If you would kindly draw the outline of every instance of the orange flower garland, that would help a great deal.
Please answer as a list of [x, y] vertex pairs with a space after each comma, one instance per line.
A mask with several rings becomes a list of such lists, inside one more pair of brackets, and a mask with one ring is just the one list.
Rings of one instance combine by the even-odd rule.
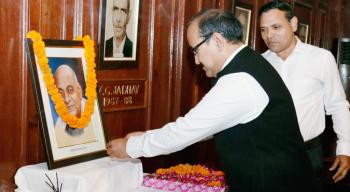
[[84, 47], [84, 55], [86, 60], [87, 66], [87, 75], [85, 95], [87, 99], [83, 112], [80, 118], [70, 114], [56, 85], [49, 65], [45, 50], [45, 44], [41, 36], [38, 32], [34, 31], [27, 32], [27, 37], [33, 41], [33, 47], [35, 55], [36, 55], [38, 64], [39, 64], [48, 93], [50, 95], [55, 107], [57, 113], [62, 119], [65, 122], [71, 127], [76, 128], [85, 128], [91, 120], [91, 116], [94, 111], [94, 105], [96, 97], [96, 88], [97, 82], [95, 70], [95, 63], [94, 42], [87, 35], [83, 37], [78, 37], [77, 40], [83, 41]]
[[156, 174], [162, 175], [163, 174], [175, 173], [179, 175], [193, 174], [197, 173], [204, 176], [208, 176], [209, 174], [209, 170], [204, 167], [200, 165], [192, 165], [194, 166], [187, 164], [178, 164], [180, 165], [169, 167], [171, 168], [163, 169], [161, 168], [156, 170]]
[[[193, 165], [193, 166], [189, 164], [178, 164], [180, 165], [170, 167], [170, 168], [165, 169], [161, 168], [156, 170], [156, 174], [161, 175], [169, 175], [174, 174], [182, 176], [189, 175], [198, 175], [211, 178], [212, 177], [218, 177], [222, 176], [222, 178], [224, 177], [224, 173], [222, 171], [218, 171], [210, 170], [206, 167], [201, 165]], [[210, 181], [206, 183], [209, 186], [223, 187], [223, 181], [217, 180], [213, 180], [215, 181]]]

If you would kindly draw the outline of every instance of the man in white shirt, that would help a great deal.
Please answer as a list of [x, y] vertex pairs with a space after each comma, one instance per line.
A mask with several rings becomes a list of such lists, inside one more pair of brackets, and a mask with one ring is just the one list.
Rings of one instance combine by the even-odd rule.
[[213, 78], [213, 87], [194, 108], [189, 111], [184, 117], [180, 117], [174, 122], [168, 123], [164, 127], [144, 132], [132, 133], [125, 138], [114, 139], [107, 144], [107, 153], [113, 157], [126, 158], [150, 157], [163, 154], [168, 154], [182, 149], [209, 136], [214, 136], [216, 147], [230, 191], [315, 191], [312, 182], [314, 178], [311, 164], [307, 156], [306, 150], [299, 129], [296, 115], [291, 97], [281, 78], [271, 65], [257, 53], [242, 43], [242, 30], [241, 25], [231, 12], [226, 12], [221, 10], [213, 9], [199, 12], [190, 20], [187, 31], [187, 39], [195, 58], [195, 63], [202, 66], [207, 76]]
[[322, 148], [318, 136], [325, 130], [325, 114], [332, 115], [333, 127], [338, 137], [337, 148], [336, 152], [337, 156], [333, 164], [329, 170], [336, 171], [332, 179], [337, 182], [345, 177], [350, 167], [350, 121], [349, 104], [346, 99], [339, 75], [334, 57], [329, 51], [307, 44], [301, 42], [299, 38], [294, 35], [297, 29], [298, 21], [294, 14], [290, 5], [282, 1], [272, 1], [261, 7], [259, 11], [260, 19], [260, 30], [263, 39], [269, 50], [262, 54], [273, 66], [279, 73], [291, 93], [295, 106], [301, 132], [308, 149], [309, 157], [319, 178], [319, 184], [322, 185]]

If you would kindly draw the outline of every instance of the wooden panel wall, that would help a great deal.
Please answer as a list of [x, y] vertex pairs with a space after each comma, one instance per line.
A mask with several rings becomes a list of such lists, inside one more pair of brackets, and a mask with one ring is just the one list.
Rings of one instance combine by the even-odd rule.
[[[2, 68], [0, 71], [0, 80], [1, 84], [0, 89], [0, 102], [1, 116], [0, 114], [1, 128], [0, 139], [2, 142], [0, 149], [0, 185], [6, 181], [4, 180], [11, 178], [11, 177], [18, 166], [20, 161], [26, 157], [22, 149], [25, 144], [25, 140], [22, 136], [26, 131], [20, 128], [25, 126], [27, 121], [25, 104], [26, 102], [26, 92], [24, 91], [26, 88], [26, 67], [22, 65], [24, 59], [22, 54], [23, 44], [23, 26], [21, 22], [22, 18], [21, 12], [24, 6], [15, 1], [0, 1], [1, 12], [1, 19], [0, 23], [2, 27], [0, 28], [1, 40], [1, 51], [0, 58], [2, 62]], [[12, 21], [17, 20], [15, 24]]]
[[[0, 42], [2, 66], [0, 72], [0, 139], [2, 143], [0, 147], [0, 190], [13, 191], [13, 177], [17, 169], [21, 166], [45, 161], [38, 125], [38, 118], [24, 47], [25, 34], [30, 30], [38, 30], [44, 38], [65, 39], [69, 40], [78, 35], [90, 34], [95, 42], [97, 51], [98, 36], [100, 0], [1, 0], [0, 5]], [[137, 79], [144, 79], [148, 81], [148, 100], [146, 109], [129, 110], [104, 113], [105, 128], [109, 138], [120, 137], [131, 131], [146, 130], [158, 128], [184, 114], [199, 101], [209, 88], [209, 81], [202, 70], [194, 65], [194, 59], [186, 43], [185, 25], [189, 18], [195, 13], [203, 8], [216, 8], [231, 10], [236, 1], [232, 0], [193, 0], [189, 1], [183, 0], [140, 0], [139, 27], [139, 49], [137, 53], [137, 67], [133, 68], [97, 71], [98, 80]], [[341, 33], [350, 34], [349, 24], [344, 25], [344, 30], [337, 27], [329, 27], [332, 18], [340, 18], [341, 6], [348, 3], [344, 0], [338, 0], [332, 1], [332, 6], [328, 6], [318, 11], [320, 0], [300, 1], [296, 0], [298, 6], [306, 2], [314, 10], [309, 18], [313, 28], [312, 43], [329, 46], [331, 39]], [[170, 155], [146, 159], [142, 159], [146, 171], [154, 171], [156, 167], [172, 165], [181, 162], [200, 162], [215, 165], [217, 158], [212, 158], [214, 149], [211, 140], [191, 146], [180, 152]], [[252, 5], [252, 18], [249, 45], [261, 53], [266, 49], [260, 37], [257, 16], [258, 7], [269, 0], [235, 0]], [[335, 22], [341, 24], [341, 18]], [[324, 28], [325, 32], [318, 32]]]
[[[342, 19], [345, 20], [349, 19], [350, 17], [350, 1], [342, 1], [342, 12], [341, 10], [342, 15]], [[343, 31], [342, 29], [343, 34], [341, 34], [345, 37], [350, 37], [350, 22], [343, 22]]]

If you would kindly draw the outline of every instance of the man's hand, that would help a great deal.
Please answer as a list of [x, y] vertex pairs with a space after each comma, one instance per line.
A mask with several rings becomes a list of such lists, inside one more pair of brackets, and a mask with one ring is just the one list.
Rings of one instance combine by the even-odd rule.
[[332, 171], [336, 170], [337, 169], [336, 173], [333, 175], [332, 179], [333, 179], [335, 183], [341, 180], [346, 176], [348, 171], [350, 167], [350, 157], [348, 156], [342, 155], [338, 155], [335, 160], [332, 166], [331, 166], [329, 170]]
[[107, 150], [107, 154], [112, 157], [123, 158], [121, 159], [130, 158], [126, 152], [126, 148], [127, 140], [129, 139], [125, 138], [117, 138], [119, 139], [115, 139], [108, 142], [106, 146]]

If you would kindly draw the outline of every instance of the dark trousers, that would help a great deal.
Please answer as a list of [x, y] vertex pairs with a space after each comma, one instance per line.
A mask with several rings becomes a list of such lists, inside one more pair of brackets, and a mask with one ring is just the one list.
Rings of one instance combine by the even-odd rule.
[[307, 149], [308, 156], [310, 160], [316, 176], [317, 185], [319, 186], [319, 190], [318, 191], [322, 192], [323, 180], [323, 164], [322, 159], [323, 155], [323, 151], [320, 139], [318, 137], [306, 142], [305, 142]]

